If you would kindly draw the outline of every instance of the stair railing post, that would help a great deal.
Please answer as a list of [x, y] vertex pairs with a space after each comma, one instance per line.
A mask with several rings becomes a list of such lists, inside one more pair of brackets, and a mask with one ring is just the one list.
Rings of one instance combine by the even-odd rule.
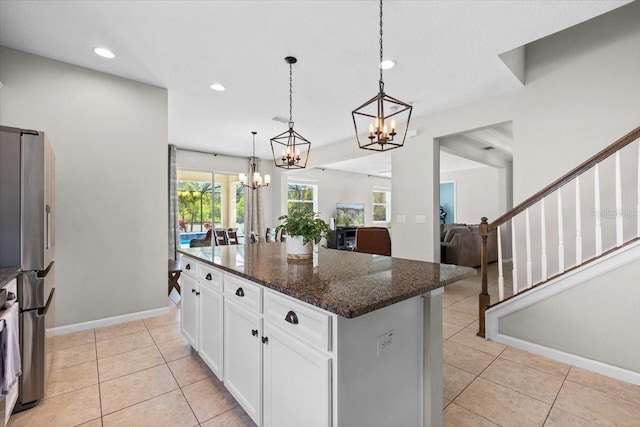
[[488, 292], [488, 267], [487, 244], [487, 240], [489, 232], [488, 229], [488, 220], [486, 217], [482, 217], [479, 227], [479, 232], [481, 239], [481, 277], [482, 289], [479, 295], [479, 331], [477, 335], [484, 338], [485, 336], [485, 313], [490, 304], [490, 296]]

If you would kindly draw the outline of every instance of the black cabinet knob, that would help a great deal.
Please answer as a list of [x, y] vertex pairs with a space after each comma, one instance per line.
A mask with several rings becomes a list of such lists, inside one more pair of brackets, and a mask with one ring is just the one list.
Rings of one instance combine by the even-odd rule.
[[292, 324], [297, 324], [299, 323], [298, 318], [295, 312], [291, 311], [289, 311], [285, 317], [285, 321], [286, 321]]
[[210, 273], [208, 273], [205, 278], [207, 280], [212, 280], [212, 277]]
[[267, 344], [268, 342], [268, 337], [262, 337], [262, 342], [263, 344]]
[[190, 264], [187, 264], [185, 267], [186, 270], [190, 270], [191, 268]]
[[244, 292], [243, 288], [239, 287], [236, 292], [235, 294], [240, 297], [244, 297]]
[[258, 336], [258, 330], [256, 329], [252, 329], [252, 336]]

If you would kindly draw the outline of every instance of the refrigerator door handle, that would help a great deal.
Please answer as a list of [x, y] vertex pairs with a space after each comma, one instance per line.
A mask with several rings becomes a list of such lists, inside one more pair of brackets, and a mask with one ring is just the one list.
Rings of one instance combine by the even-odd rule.
[[51, 226], [50, 228], [51, 222], [51, 207], [50, 205], [46, 205], [45, 210], [46, 208], [46, 231], [45, 229], [46, 237], [46, 249], [50, 248], [51, 246]]
[[38, 308], [37, 313], [37, 317], [42, 317], [46, 315], [48, 311], [55, 292], [55, 288], [53, 288], [49, 296], [46, 304], [44, 307]]

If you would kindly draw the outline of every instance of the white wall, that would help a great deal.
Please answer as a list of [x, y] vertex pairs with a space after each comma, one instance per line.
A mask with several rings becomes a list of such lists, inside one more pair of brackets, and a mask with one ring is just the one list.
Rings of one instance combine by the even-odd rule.
[[0, 79], [4, 85], [0, 90], [0, 124], [41, 130], [47, 133], [56, 155], [56, 187], [57, 207], [56, 230], [56, 284], [55, 305], [56, 327], [114, 316], [165, 307], [167, 303], [166, 253], [167, 227], [167, 90], [1, 47], [0, 52]]
[[282, 183], [285, 190], [284, 197], [280, 204], [280, 214], [286, 213], [286, 186], [289, 179], [293, 180], [297, 178], [318, 186], [318, 211], [322, 219], [329, 223], [329, 218], [336, 216], [336, 202], [353, 203], [365, 203], [365, 226], [386, 226], [386, 224], [372, 223], [372, 192], [374, 188], [391, 190], [391, 179], [328, 169], [318, 169], [314, 168], [288, 174], [283, 174]]
[[504, 212], [500, 210], [500, 206], [499, 201], [504, 189], [500, 188], [499, 175], [499, 170], [496, 168], [486, 167], [442, 173], [440, 175], [440, 182], [449, 181], [455, 181], [456, 195], [456, 206], [455, 221], [459, 223], [478, 224], [481, 217], [486, 216], [490, 221], [496, 218]]
[[640, 373], [640, 335], [637, 330], [640, 323], [640, 289], [637, 279], [640, 275], [640, 261], [636, 260], [625, 265], [509, 315], [499, 319], [499, 329], [502, 334], [580, 356], [635, 372]]

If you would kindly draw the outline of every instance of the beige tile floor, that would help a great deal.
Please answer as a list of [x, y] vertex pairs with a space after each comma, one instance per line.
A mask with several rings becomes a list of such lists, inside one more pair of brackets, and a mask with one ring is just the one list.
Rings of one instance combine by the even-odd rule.
[[[179, 308], [170, 302], [170, 313], [159, 317], [56, 337], [53, 352], [49, 353], [53, 367], [48, 378], [46, 396], [39, 406], [12, 416], [9, 426], [204, 426], [254, 426], [247, 415], [180, 335], [179, 328]], [[595, 426], [599, 425], [640, 426], [640, 387], [635, 386], [496, 343], [487, 342], [477, 337], [477, 299], [479, 276], [445, 287], [443, 298], [444, 422], [445, 426]], [[498, 292], [490, 287], [492, 295]]]

